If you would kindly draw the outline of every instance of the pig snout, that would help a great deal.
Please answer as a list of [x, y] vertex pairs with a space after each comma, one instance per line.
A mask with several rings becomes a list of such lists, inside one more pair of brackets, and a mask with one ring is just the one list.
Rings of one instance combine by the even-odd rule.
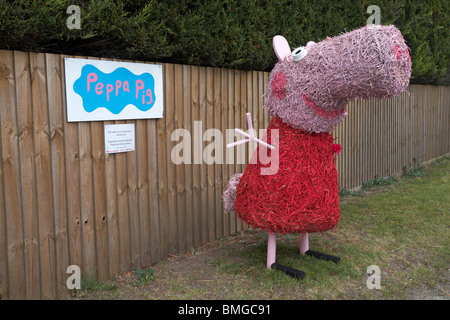
[[[411, 61], [408, 48], [399, 30], [394, 26], [383, 26], [371, 25], [335, 38], [337, 41], [335, 50], [339, 50], [341, 54], [338, 53], [338, 61], [344, 61], [340, 65], [336, 60], [336, 70], [330, 72], [330, 76], [327, 80], [327, 84], [336, 91], [336, 97], [342, 97], [351, 100], [357, 98], [368, 98], [372, 97], [387, 98], [398, 95], [404, 91], [408, 87], [411, 71]], [[337, 71], [343, 76], [332, 76]], [[326, 41], [323, 48], [326, 49]]]
[[271, 114], [279, 117], [286, 123], [295, 128], [315, 132], [328, 132], [342, 121], [346, 114], [346, 105], [352, 100], [359, 98], [367, 99], [372, 97], [385, 98], [399, 95], [408, 87], [411, 71], [411, 61], [408, 48], [399, 30], [394, 26], [369, 25], [317, 43], [309, 42], [306, 47], [308, 53], [301, 60], [285, 59], [276, 64], [269, 78], [269, 89], [266, 95], [266, 107]]

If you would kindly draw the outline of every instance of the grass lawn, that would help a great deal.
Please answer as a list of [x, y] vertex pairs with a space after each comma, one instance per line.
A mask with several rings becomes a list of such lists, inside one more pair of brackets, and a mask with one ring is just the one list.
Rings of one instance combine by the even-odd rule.
[[[277, 262], [306, 272], [304, 280], [296, 280], [279, 271], [266, 269], [267, 232], [251, 230], [212, 242], [185, 255], [175, 256], [143, 271], [123, 273], [116, 278], [109, 290], [95, 289], [78, 291], [76, 298], [85, 299], [429, 299], [449, 299], [450, 292], [448, 278], [450, 270], [449, 256], [450, 250], [450, 157], [439, 159], [426, 167], [420, 166], [405, 171], [401, 179], [390, 178], [385, 180], [377, 178], [365, 184], [359, 192], [348, 192], [340, 198], [341, 218], [338, 228], [327, 232], [310, 235], [310, 249], [340, 256], [342, 260], [338, 264], [298, 254], [298, 235], [278, 235], [277, 246]], [[368, 289], [368, 266], [376, 265], [380, 272], [380, 289]]]

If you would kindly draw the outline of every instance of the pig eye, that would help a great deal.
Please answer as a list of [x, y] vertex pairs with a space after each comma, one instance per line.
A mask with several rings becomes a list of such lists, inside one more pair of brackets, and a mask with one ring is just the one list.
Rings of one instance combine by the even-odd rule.
[[300, 48], [296, 48], [292, 53], [293, 61], [299, 62], [300, 61], [306, 56], [308, 52], [307, 51], [305, 47], [298, 47]]

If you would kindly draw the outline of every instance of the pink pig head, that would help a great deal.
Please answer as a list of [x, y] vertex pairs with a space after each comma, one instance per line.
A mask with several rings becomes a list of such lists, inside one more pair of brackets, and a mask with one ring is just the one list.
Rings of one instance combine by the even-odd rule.
[[347, 33], [315, 43], [311, 41], [303, 48], [298, 48], [292, 52], [285, 38], [278, 36], [274, 37], [273, 42], [275, 52], [279, 60], [270, 74], [265, 106], [271, 114], [277, 116], [285, 123], [294, 128], [317, 133], [330, 131], [341, 122], [346, 115], [346, 105], [352, 100], [359, 98], [367, 99], [371, 97], [384, 98], [393, 97], [405, 91], [409, 83], [411, 71], [411, 61], [408, 48], [399, 30], [394, 26], [369, 25]]

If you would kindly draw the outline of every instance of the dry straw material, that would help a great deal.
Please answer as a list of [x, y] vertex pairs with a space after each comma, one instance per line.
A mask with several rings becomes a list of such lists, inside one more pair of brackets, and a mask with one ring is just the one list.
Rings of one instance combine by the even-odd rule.
[[[278, 152], [264, 150], [262, 154], [259, 148], [266, 148], [258, 145], [258, 156], [267, 152], [271, 161], [255, 161], [254, 165], [251, 162], [240, 179], [236, 194], [235, 209], [240, 218], [254, 227], [282, 234], [289, 233], [319, 232], [331, 229], [338, 223], [339, 215], [338, 183], [333, 148], [333, 136], [329, 133], [312, 133], [294, 129], [284, 123], [277, 117], [272, 117], [267, 132], [268, 143], [274, 145], [271, 136], [275, 131], [279, 136]], [[261, 174], [263, 168], [272, 166], [274, 162], [278, 164], [274, 174], [265, 175]]]

